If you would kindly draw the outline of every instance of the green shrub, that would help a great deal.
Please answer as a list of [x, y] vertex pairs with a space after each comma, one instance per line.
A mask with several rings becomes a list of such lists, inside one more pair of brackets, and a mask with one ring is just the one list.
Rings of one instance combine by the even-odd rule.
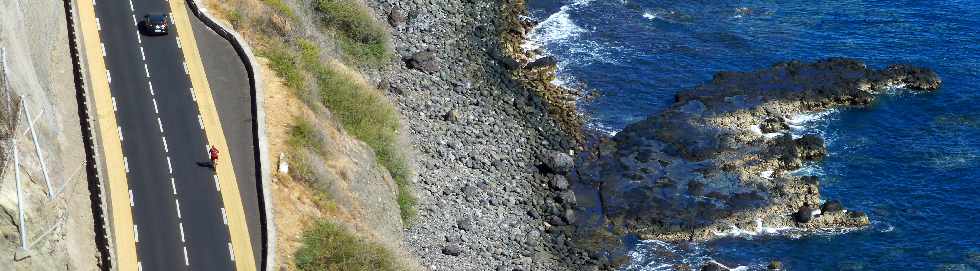
[[264, 3], [277, 12], [287, 17], [291, 20], [296, 20], [296, 16], [292, 9], [282, 0], [262, 0]]
[[312, 228], [305, 231], [302, 241], [302, 245], [295, 255], [295, 262], [298, 269], [305, 271], [346, 271], [369, 270], [374, 271], [401, 270], [392, 252], [379, 244], [365, 240], [356, 236], [344, 227], [321, 219]]
[[349, 60], [366, 64], [376, 64], [381, 62], [389, 56], [390, 49], [388, 44], [389, 36], [384, 26], [377, 22], [368, 9], [355, 0], [317, 0], [314, 8], [320, 16], [323, 26], [334, 31], [338, 44]]
[[295, 122], [289, 131], [289, 137], [287, 143], [293, 148], [305, 148], [318, 153], [322, 151], [322, 137], [320, 134], [310, 122], [302, 118], [296, 118]]
[[270, 68], [281, 78], [285, 81], [284, 84], [288, 87], [297, 90], [304, 89], [306, 85], [304, 77], [298, 66], [297, 57], [289, 50], [283, 46], [274, 46], [267, 46], [267, 49], [261, 51], [260, 55], [268, 59], [270, 63]]
[[228, 13], [228, 19], [230, 24], [235, 28], [239, 28], [242, 26], [243, 18], [239, 10], [232, 8]]

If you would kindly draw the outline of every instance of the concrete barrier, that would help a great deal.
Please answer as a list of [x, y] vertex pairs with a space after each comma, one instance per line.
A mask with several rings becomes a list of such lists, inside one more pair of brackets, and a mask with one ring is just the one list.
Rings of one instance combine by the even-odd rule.
[[101, 172], [102, 166], [98, 158], [98, 148], [95, 130], [95, 121], [90, 114], [93, 105], [89, 102], [89, 91], [86, 77], [84, 56], [81, 52], [76, 22], [77, 16], [73, 4], [76, 0], [63, 0], [67, 25], [69, 52], [72, 62], [77, 105], [80, 122], [81, 133], [84, 146], [87, 178], [94, 223], [96, 248], [100, 257], [98, 265], [98, 269], [107, 271], [113, 268], [114, 257], [111, 246], [111, 238], [108, 221], [108, 207], [105, 201], [105, 194]]
[[229, 41], [244, 64], [247, 72], [252, 96], [252, 111], [254, 118], [253, 132], [256, 146], [255, 160], [259, 162], [259, 177], [261, 184], [258, 191], [261, 196], [259, 199], [261, 227], [263, 231], [262, 263], [259, 270], [274, 271], [275, 261], [275, 231], [270, 182], [270, 161], [268, 155], [268, 145], [266, 133], [261, 70], [251, 49], [240, 34], [231, 28], [220, 23], [196, 0], [186, 0], [193, 14], [215, 32]]

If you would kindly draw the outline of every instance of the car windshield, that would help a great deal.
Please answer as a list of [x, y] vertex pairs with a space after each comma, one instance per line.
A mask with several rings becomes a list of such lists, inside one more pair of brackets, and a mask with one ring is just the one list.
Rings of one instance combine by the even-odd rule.
[[150, 15], [149, 18], [149, 22], [152, 24], [164, 24], [165, 22], [165, 17], [162, 15]]

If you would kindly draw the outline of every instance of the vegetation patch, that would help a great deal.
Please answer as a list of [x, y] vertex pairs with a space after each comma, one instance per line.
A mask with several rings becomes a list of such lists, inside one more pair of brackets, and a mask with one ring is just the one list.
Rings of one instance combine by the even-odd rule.
[[319, 93], [322, 102], [338, 119], [348, 133], [370, 146], [374, 151], [379, 163], [387, 169], [399, 188], [397, 200], [400, 208], [403, 221], [408, 222], [415, 214], [414, 206], [417, 201], [412, 194], [409, 179], [411, 173], [404, 153], [399, 145], [398, 131], [401, 127], [398, 113], [382, 94], [369, 86], [352, 71], [348, 70], [339, 64], [325, 65], [317, 64], [313, 69], [320, 88]]
[[291, 20], [296, 20], [297, 16], [289, 6], [282, 0], [262, 0], [265, 4], [274, 10], [278, 13], [283, 15], [287, 17]]
[[369, 10], [356, 0], [317, 0], [315, 4], [314, 9], [317, 13], [323, 26], [335, 34], [339, 46], [344, 52], [349, 61], [371, 65], [383, 63], [390, 55], [389, 35], [383, 26], [377, 22]]
[[297, 90], [306, 89], [306, 84], [305, 79], [299, 67], [296, 54], [281, 46], [268, 46], [265, 49], [260, 51], [260, 55], [268, 59], [270, 67], [278, 76], [284, 80], [284, 84], [291, 89]]
[[304, 232], [303, 244], [295, 255], [296, 266], [299, 270], [308, 271], [338, 271], [377, 270], [381, 271], [396, 270], [401, 270], [392, 252], [379, 244], [365, 240], [356, 236], [344, 227], [330, 222], [321, 220]]

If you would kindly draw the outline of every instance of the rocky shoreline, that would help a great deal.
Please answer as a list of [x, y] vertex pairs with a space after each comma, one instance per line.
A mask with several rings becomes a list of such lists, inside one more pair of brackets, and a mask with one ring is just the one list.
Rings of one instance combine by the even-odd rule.
[[790, 136], [786, 118], [845, 105], [868, 105], [880, 91], [903, 86], [908, 89], [935, 90], [941, 83], [933, 71], [902, 65], [874, 71], [855, 60], [831, 59], [813, 63], [785, 62], [757, 72], [723, 72], [699, 87], [677, 93], [675, 105], [627, 128], [605, 142], [585, 148], [581, 116], [575, 109], [576, 92], [549, 84], [555, 76], [556, 59], [520, 48], [534, 23], [527, 19], [523, 0], [497, 1], [463, 1], [435, 0], [425, 3], [384, 0], [372, 0], [367, 3], [392, 26], [394, 48], [405, 65], [392, 65], [372, 77], [400, 108], [413, 149], [417, 150], [415, 188], [419, 199], [418, 218], [406, 229], [404, 246], [429, 270], [588, 270], [616, 268], [626, 260], [622, 239], [627, 235], [670, 241], [703, 241], [715, 238], [734, 228], [752, 230], [762, 227], [793, 227], [806, 230], [868, 225], [868, 217], [859, 211], [848, 211], [837, 201], [823, 201], [819, 194], [819, 179], [790, 175], [807, 161], [819, 160], [826, 152], [822, 138], [814, 135]]
[[819, 112], [837, 107], [870, 105], [881, 92], [894, 89], [929, 91], [938, 89], [942, 82], [932, 70], [904, 65], [893, 65], [881, 70], [870, 69], [859, 61], [851, 59], [827, 59], [812, 63], [788, 62], [775, 64], [771, 68], [748, 72], [723, 72], [716, 74], [712, 80], [677, 94], [674, 103], [665, 110], [627, 127], [580, 161], [573, 183], [582, 207], [596, 210], [583, 219], [577, 230], [582, 238], [635, 235], [641, 238], [668, 241], [705, 241], [722, 237], [733, 231], [763, 232], [768, 228], [788, 228], [807, 231], [861, 227], [869, 224], [869, 218], [861, 211], [848, 211], [839, 201], [821, 199], [819, 177], [794, 174], [805, 163], [822, 159], [827, 154], [823, 139], [815, 134], [793, 135], [786, 120], [794, 116]]
[[575, 196], [564, 176], [573, 168], [573, 156], [580, 145], [573, 120], [553, 117], [565, 111], [551, 104], [551, 96], [541, 95], [538, 87], [554, 74], [553, 66], [529, 64], [530, 59], [514, 52], [522, 41], [528, 25], [517, 16], [524, 13], [523, 1], [462, 1], [436, 0], [425, 2], [373, 0], [366, 2], [391, 26], [395, 51], [403, 61], [403, 65], [392, 65], [375, 76], [379, 89], [385, 90], [401, 111], [413, 149], [417, 150], [416, 160], [418, 177], [414, 181], [418, 203], [418, 217], [405, 231], [404, 245], [425, 268], [433, 270], [576, 270], [583, 266], [596, 265], [598, 258], [577, 249], [566, 230], [575, 219]]

